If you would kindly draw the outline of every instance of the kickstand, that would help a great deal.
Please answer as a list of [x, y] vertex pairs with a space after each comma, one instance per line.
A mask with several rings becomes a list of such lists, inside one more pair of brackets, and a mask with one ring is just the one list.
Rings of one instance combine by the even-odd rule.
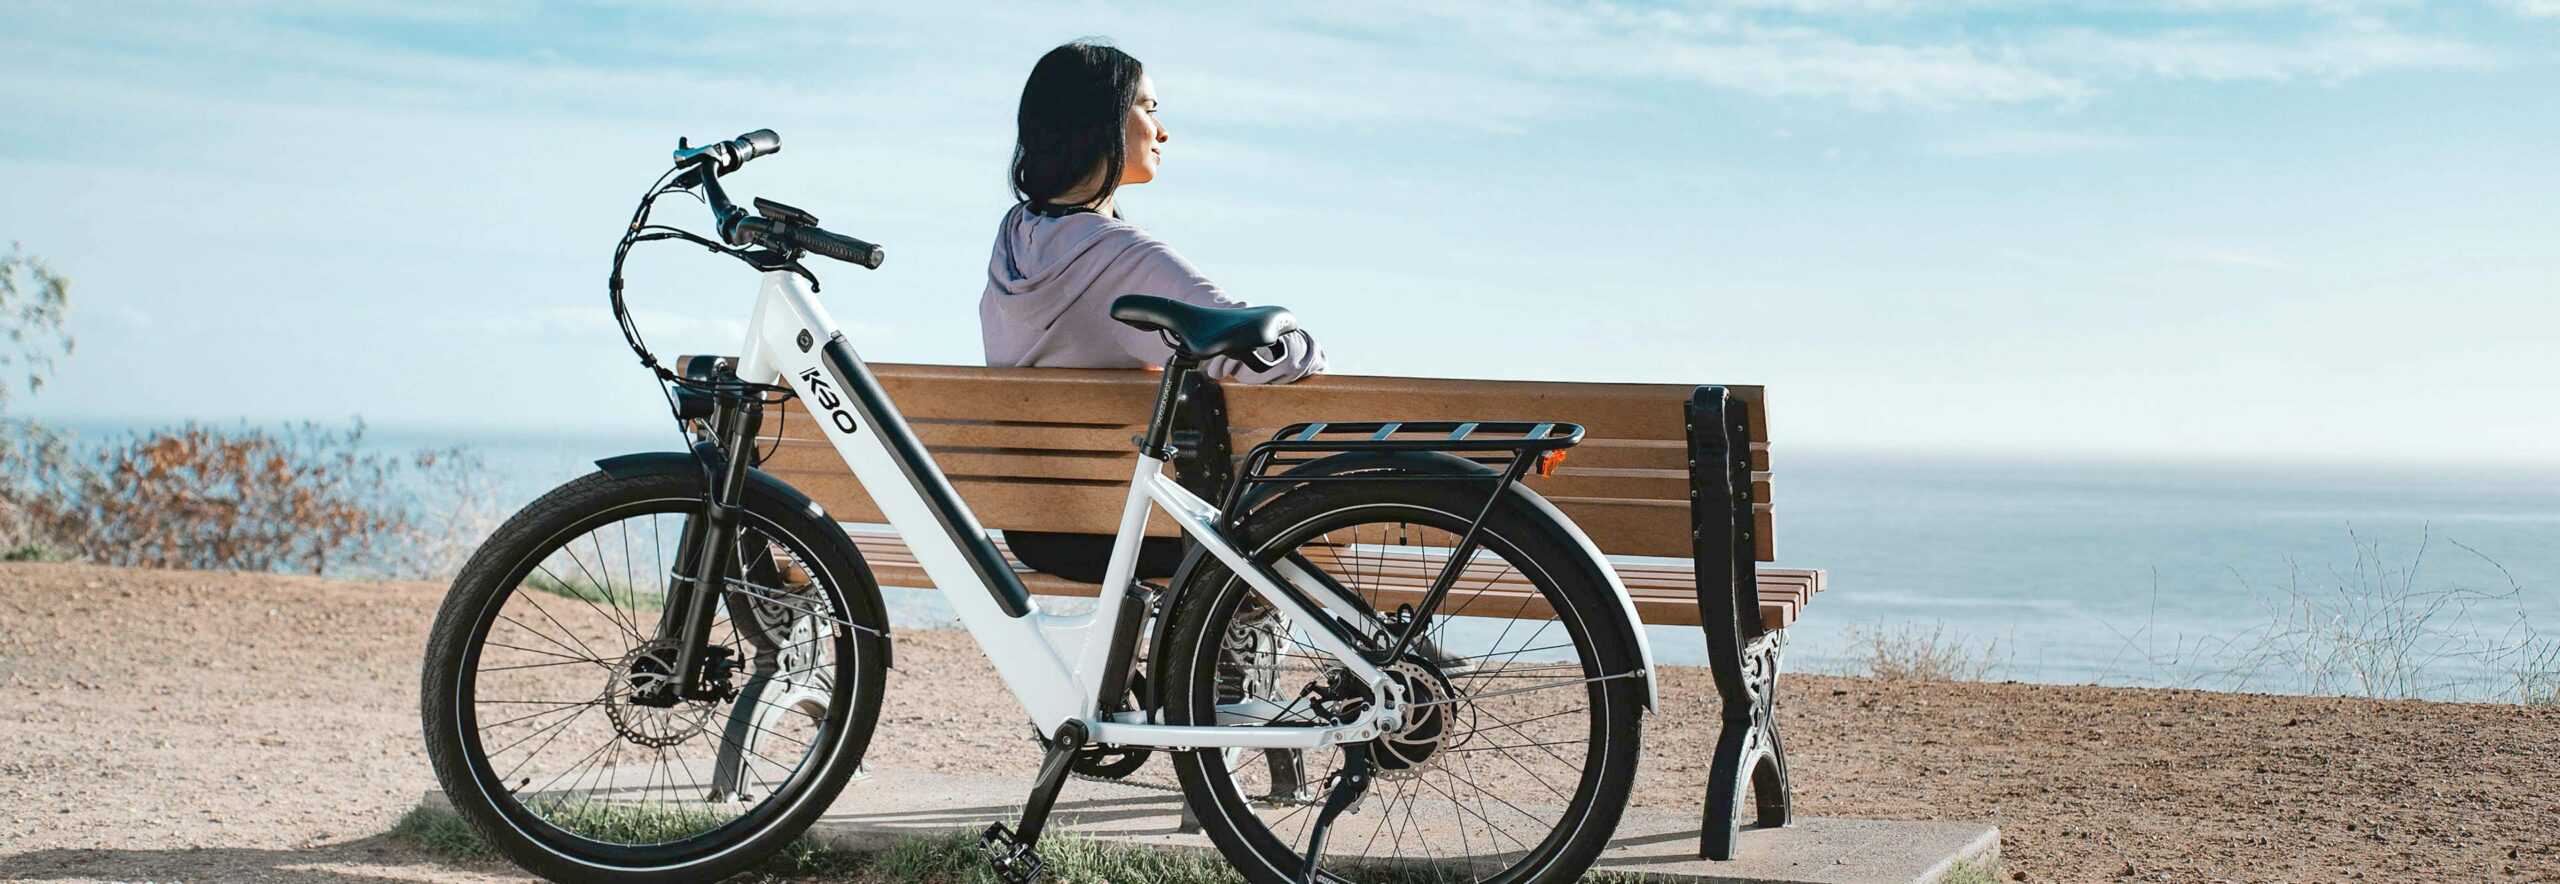
[[1082, 721], [1071, 719], [1060, 726], [1044, 760], [1028, 798], [1017, 831], [999, 823], [991, 824], [982, 836], [982, 849], [987, 855], [997, 876], [1010, 884], [1029, 884], [1040, 877], [1044, 866], [1036, 851], [1036, 846], [1076, 755], [1090, 738], [1087, 727]]
[[1337, 817], [1364, 795], [1372, 779], [1371, 745], [1365, 741], [1344, 745], [1345, 765], [1334, 776], [1329, 795], [1311, 828], [1305, 862], [1298, 879], [1301, 884], [1313, 884], [1317, 880], [1324, 841], [1330, 826]]

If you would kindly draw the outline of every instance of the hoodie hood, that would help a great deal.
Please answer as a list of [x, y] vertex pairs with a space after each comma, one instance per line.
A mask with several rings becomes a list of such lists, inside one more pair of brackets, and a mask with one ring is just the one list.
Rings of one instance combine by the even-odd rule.
[[1033, 213], [1018, 204], [1003, 217], [988, 268], [990, 302], [1007, 321], [1047, 329], [1103, 276], [1120, 256], [1143, 240], [1127, 222], [1088, 212], [1053, 218]]

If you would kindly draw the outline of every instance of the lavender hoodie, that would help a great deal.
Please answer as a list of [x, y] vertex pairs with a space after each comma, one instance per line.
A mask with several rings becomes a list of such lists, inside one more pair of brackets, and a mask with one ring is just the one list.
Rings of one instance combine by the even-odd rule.
[[[979, 311], [987, 365], [1005, 367], [1136, 368], [1164, 364], [1173, 353], [1157, 333], [1133, 328], [1109, 317], [1110, 302], [1124, 294], [1145, 294], [1211, 307], [1242, 307], [1169, 247], [1130, 223], [1095, 213], [1078, 213], [1052, 219], [1017, 205], [1006, 214], [996, 237]], [[1212, 377], [1249, 383], [1289, 383], [1320, 372], [1326, 367], [1322, 348], [1302, 330], [1287, 334], [1279, 366], [1260, 372], [1230, 356], [1207, 360], [1202, 367]]]

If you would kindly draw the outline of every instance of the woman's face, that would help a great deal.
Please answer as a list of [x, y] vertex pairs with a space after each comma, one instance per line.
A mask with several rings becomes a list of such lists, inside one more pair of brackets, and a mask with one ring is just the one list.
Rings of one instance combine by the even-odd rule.
[[1151, 79], [1143, 70], [1137, 85], [1135, 102], [1128, 110], [1124, 122], [1124, 140], [1126, 159], [1121, 175], [1121, 185], [1152, 182], [1162, 161], [1162, 145], [1169, 140], [1169, 134], [1157, 119], [1158, 100]]

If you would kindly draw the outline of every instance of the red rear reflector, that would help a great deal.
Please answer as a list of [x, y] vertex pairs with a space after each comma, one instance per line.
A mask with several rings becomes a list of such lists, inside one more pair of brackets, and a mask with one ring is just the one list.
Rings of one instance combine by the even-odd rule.
[[1567, 453], [1566, 449], [1556, 449], [1540, 454], [1535, 465], [1535, 472], [1542, 477], [1551, 477], [1559, 465], [1565, 460]]

